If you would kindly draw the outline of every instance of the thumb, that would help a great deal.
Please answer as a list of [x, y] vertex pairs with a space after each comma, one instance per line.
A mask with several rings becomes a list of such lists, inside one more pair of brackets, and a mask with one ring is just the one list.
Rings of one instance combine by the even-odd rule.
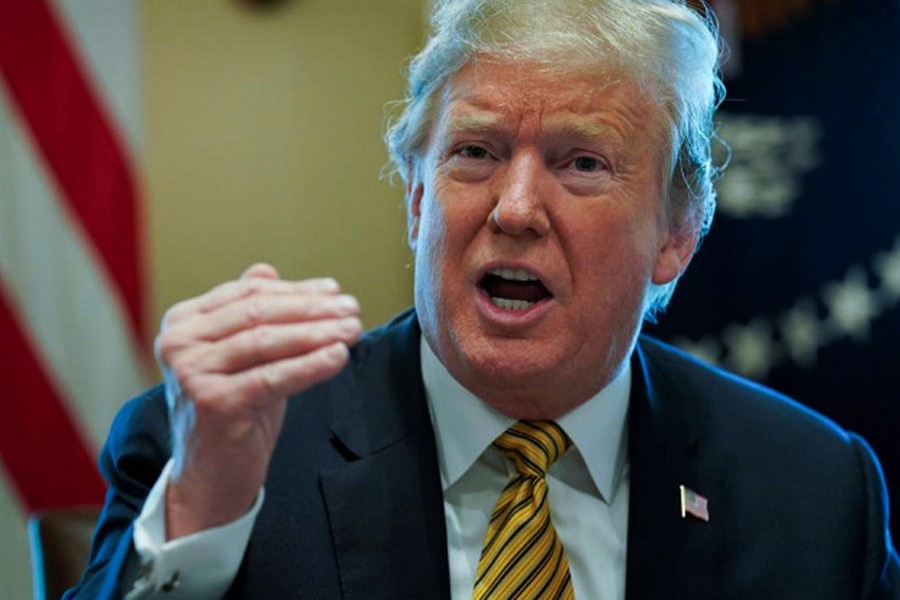
[[272, 266], [266, 263], [255, 263], [246, 269], [241, 275], [241, 279], [251, 279], [255, 278], [266, 279], [278, 279], [279, 275], [276, 269]]

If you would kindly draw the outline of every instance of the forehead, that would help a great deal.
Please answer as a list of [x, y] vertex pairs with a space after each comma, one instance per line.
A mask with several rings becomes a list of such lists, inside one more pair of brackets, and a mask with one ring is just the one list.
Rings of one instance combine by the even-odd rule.
[[559, 70], [541, 63], [492, 60], [477, 60], [466, 65], [449, 80], [443, 91], [437, 117], [439, 130], [448, 135], [457, 131], [514, 130], [518, 133], [555, 133], [560, 131], [583, 137], [592, 137], [613, 134], [625, 138], [642, 137], [660, 144], [665, 140], [662, 113], [647, 90], [630, 77], [619, 71], [599, 69]]

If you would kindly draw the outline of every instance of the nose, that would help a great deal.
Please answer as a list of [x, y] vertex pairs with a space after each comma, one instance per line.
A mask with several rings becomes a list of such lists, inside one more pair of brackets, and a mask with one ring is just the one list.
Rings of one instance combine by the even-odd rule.
[[525, 234], [530, 231], [540, 236], [546, 235], [550, 228], [550, 220], [546, 208], [543, 188], [545, 180], [546, 167], [540, 157], [534, 154], [524, 152], [512, 156], [505, 171], [499, 179], [499, 185], [495, 193], [496, 203], [490, 217], [490, 224], [494, 230], [517, 236]]

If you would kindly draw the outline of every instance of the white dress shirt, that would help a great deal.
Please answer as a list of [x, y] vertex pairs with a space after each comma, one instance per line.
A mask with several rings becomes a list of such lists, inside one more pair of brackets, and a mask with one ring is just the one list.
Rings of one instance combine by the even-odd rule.
[[[573, 447], [548, 470], [547, 478], [552, 520], [567, 551], [576, 598], [623, 600], [628, 512], [628, 482], [626, 421], [631, 375], [629, 364], [605, 389], [557, 421], [573, 441]], [[491, 442], [515, 421], [498, 413], [465, 389], [448, 373], [423, 339], [420, 345], [423, 377], [435, 434], [443, 488], [452, 600], [470, 600], [480, 553], [490, 514], [514, 469]], [[250, 512], [236, 521], [172, 541], [165, 540], [165, 492], [172, 466], [171, 459], [152, 489], [134, 526], [134, 544], [142, 566], [140, 575], [125, 599], [152, 598], [180, 599], [221, 597], [235, 578], [265, 494], [262, 490]]]
[[126, 593], [125, 600], [135, 600], [157, 596], [171, 600], [185, 600], [222, 597], [230, 586], [239, 568], [252, 531], [253, 524], [264, 500], [264, 489], [260, 492], [251, 510], [235, 521], [170, 541], [165, 540], [165, 492], [174, 464], [170, 458], [152, 489], [134, 526], [133, 541], [141, 564], [140, 575], [131, 590]]
[[[629, 492], [626, 421], [631, 378], [630, 363], [610, 384], [590, 399], [557, 421], [573, 441], [573, 447], [548, 470], [547, 479], [551, 518], [566, 550], [576, 599], [624, 600], [626, 546]], [[498, 413], [459, 384], [447, 371], [423, 339], [421, 346], [422, 372], [435, 432], [442, 483], [448, 543], [451, 591], [453, 600], [470, 600], [483, 541], [494, 506], [515, 468], [491, 443], [516, 420]]]

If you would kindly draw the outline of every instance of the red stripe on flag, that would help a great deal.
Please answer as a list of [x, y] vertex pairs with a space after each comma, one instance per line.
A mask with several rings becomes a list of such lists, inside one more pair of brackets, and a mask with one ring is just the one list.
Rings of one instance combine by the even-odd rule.
[[53, 173], [62, 195], [101, 257], [124, 302], [138, 343], [144, 340], [144, 313], [141, 270], [141, 223], [135, 181], [121, 146], [81, 68], [56, 17], [44, 0], [0, 0], [0, 73], [5, 77], [12, 96], [46, 162]]
[[52, 386], [37, 357], [23, 334], [3, 293], [0, 289], [0, 362], [4, 367], [3, 392], [0, 396], [0, 457], [28, 512], [64, 506], [102, 503], [105, 485], [96, 468], [93, 455], [77, 430], [63, 402]]

